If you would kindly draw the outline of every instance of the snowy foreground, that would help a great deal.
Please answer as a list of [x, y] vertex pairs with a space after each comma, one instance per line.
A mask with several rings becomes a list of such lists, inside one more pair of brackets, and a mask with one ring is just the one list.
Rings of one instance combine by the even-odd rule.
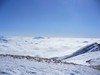
[[40, 61], [37, 59], [29, 59], [29, 57], [25, 57], [17, 56], [13, 57], [15, 56], [4, 56], [0, 55], [0, 75], [100, 75], [100, 71], [86, 66], [71, 64], [59, 63], [49, 62], [45, 60], [42, 59], [42, 61]]
[[[86, 38], [57, 38], [39, 37], [6, 37], [0, 36], [0, 75], [100, 75], [100, 39]], [[93, 43], [95, 44], [94, 45], [89, 47], [90, 48], [86, 48], [87, 46], [92, 44]], [[50, 58], [54, 58], [57, 57], [57, 59], [62, 59], [60, 60], [54, 60]], [[98, 42], [96, 43], [93, 42]]]

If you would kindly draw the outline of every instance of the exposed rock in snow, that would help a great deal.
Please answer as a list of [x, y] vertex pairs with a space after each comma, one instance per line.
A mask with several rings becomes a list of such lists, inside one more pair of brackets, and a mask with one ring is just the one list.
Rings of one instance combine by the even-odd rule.
[[95, 66], [100, 65], [100, 58], [95, 58], [97, 59], [91, 59], [87, 61], [86, 62], [93, 66]]
[[97, 59], [91, 59], [87, 61], [86, 62], [90, 64], [90, 66], [96, 69], [100, 70], [100, 58], [95, 58]]

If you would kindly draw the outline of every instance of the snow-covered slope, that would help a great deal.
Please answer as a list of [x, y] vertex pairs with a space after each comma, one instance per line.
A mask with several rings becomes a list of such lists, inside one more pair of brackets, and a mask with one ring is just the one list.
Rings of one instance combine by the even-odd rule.
[[54, 59], [61, 60], [65, 60], [79, 55], [90, 52], [100, 51], [100, 44], [96, 43], [92, 43], [92, 44], [86, 46], [72, 53], [72, 54], [60, 57], [51, 58]]
[[100, 42], [100, 39], [84, 38], [60, 38], [50, 37], [52, 38], [44, 37], [5, 37], [1, 36], [0, 39], [0, 54], [11, 54], [24, 55], [37, 56], [47, 58], [58, 57], [71, 54], [72, 53], [76, 51], [84, 46], [88, 45], [94, 42]]
[[[100, 51], [95, 51], [95, 52], [88, 52], [89, 53], [82, 54], [68, 59], [66, 59], [62, 61], [66, 61], [66, 62], [72, 62], [72, 63], [76, 63], [77, 64], [87, 65], [90, 66], [93, 65], [96, 66], [96, 65], [100, 65], [99, 61], [100, 62]], [[95, 65], [94, 65], [95, 64]]]
[[7, 56], [0, 55], [0, 75], [100, 75], [100, 71], [86, 66], [84, 66], [72, 64], [57, 63], [49, 62], [49, 63], [44, 61], [40, 61], [40, 62], [33, 59], [31, 59], [24, 57], [21, 58], [21, 56], [11, 56], [7, 55]]

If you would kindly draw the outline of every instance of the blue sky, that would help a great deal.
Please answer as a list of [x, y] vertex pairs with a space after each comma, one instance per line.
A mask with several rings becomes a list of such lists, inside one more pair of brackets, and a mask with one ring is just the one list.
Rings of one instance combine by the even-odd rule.
[[72, 37], [100, 37], [100, 0], [0, 0], [0, 34], [3, 35], [17, 35], [34, 36], [58, 36], [63, 37], [61, 36]]

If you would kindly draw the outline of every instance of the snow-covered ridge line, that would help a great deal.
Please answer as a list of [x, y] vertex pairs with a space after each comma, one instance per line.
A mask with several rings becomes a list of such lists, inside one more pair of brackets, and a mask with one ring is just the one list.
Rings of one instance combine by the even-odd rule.
[[0, 54], [0, 57], [11, 57], [15, 59], [25, 59], [35, 61], [40, 62], [53, 63], [57, 63], [55, 64], [59, 63], [57, 64], [61, 63], [63, 64], [67, 64], [80, 65], [78, 64], [71, 63], [60, 61], [62, 60], [54, 60], [46, 58], [35, 57], [29, 56], [17, 55], [4, 54]]

